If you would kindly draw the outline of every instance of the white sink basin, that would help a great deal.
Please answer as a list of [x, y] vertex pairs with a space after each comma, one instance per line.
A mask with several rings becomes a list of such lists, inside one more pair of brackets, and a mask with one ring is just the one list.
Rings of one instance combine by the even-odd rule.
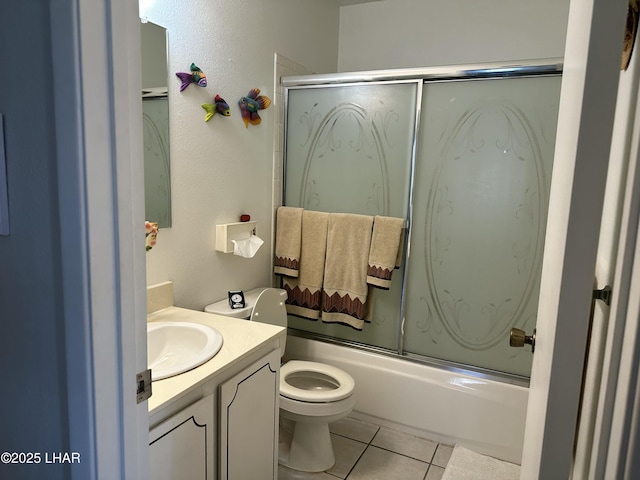
[[188, 322], [151, 322], [147, 324], [148, 348], [148, 366], [152, 371], [152, 380], [158, 380], [180, 374], [196, 367], [206, 362], [218, 353], [223, 343], [223, 339], [221, 333], [213, 327], [201, 324]]

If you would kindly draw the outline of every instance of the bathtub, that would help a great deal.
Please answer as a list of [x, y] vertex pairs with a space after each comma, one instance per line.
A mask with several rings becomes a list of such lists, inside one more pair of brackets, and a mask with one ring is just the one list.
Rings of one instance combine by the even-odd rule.
[[366, 351], [288, 335], [286, 353], [287, 357], [305, 360], [318, 361], [337, 366], [352, 375], [356, 384], [356, 402], [352, 417], [452, 445], [457, 443], [475, 451], [517, 464], [521, 462], [528, 392], [526, 387], [499, 382]]

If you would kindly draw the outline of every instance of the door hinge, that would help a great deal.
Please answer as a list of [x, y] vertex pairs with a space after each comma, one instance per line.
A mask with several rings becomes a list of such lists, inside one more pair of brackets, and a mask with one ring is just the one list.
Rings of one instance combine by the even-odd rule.
[[147, 370], [140, 373], [136, 374], [136, 381], [137, 389], [136, 387], [137, 402], [138, 404], [148, 399], [152, 396], [152, 390], [151, 369], [147, 369]]
[[612, 286], [606, 285], [603, 289], [597, 290], [593, 290], [593, 294], [592, 299], [597, 300], [602, 300], [608, 307], [611, 303], [612, 291]]

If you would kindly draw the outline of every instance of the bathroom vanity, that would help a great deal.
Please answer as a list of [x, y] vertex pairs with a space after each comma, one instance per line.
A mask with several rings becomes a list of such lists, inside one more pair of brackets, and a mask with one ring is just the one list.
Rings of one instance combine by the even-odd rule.
[[219, 352], [207, 362], [187, 372], [152, 383], [152, 395], [149, 400], [150, 448], [150, 478], [159, 479], [277, 479], [278, 455], [278, 409], [280, 354], [280, 343], [285, 339], [286, 329], [277, 326], [235, 319], [171, 306], [149, 314], [148, 321], [195, 322], [215, 327], [223, 335], [223, 345]]

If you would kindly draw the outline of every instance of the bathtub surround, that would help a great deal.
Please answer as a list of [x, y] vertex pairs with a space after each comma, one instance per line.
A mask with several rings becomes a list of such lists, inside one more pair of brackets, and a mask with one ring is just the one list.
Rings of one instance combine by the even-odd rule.
[[486, 378], [471, 376], [460, 371], [449, 370], [382, 355], [375, 352], [345, 347], [289, 335], [287, 341], [287, 354], [295, 358], [330, 363], [348, 372], [355, 379], [357, 404], [350, 417], [391, 428], [399, 431], [451, 445], [459, 443], [479, 453], [517, 464], [521, 462], [528, 394], [528, 388], [496, 381]]

